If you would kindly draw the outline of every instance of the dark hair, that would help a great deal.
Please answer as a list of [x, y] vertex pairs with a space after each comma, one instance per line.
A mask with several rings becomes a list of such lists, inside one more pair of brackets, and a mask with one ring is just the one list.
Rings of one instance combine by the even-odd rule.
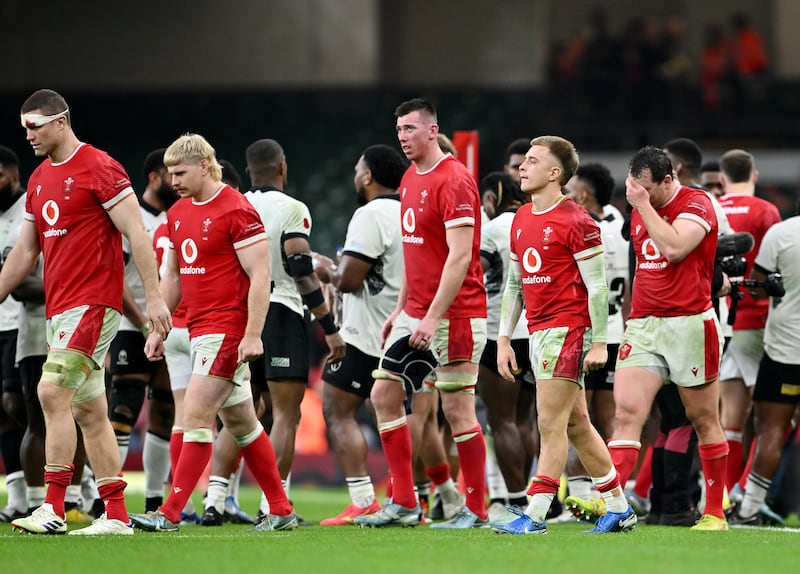
[[526, 138], [521, 138], [513, 141], [509, 144], [506, 150], [505, 155], [505, 159], [504, 163], [507, 165], [511, 156], [517, 154], [521, 155], [525, 155], [531, 146], [530, 139]]
[[598, 163], [590, 163], [580, 165], [575, 172], [575, 176], [586, 181], [592, 187], [595, 198], [600, 205], [604, 206], [610, 203], [614, 191], [615, 183], [610, 171], [605, 165]]
[[158, 172], [166, 167], [163, 160], [165, 148], [159, 148], [147, 154], [143, 163], [142, 172], [145, 182], [147, 182], [149, 178], [149, 174], [152, 172]]
[[391, 147], [386, 145], [374, 145], [365, 149], [362, 155], [367, 166], [371, 172], [374, 179], [379, 185], [389, 189], [398, 189], [402, 178], [408, 166], [405, 160], [398, 151]]
[[242, 182], [240, 175], [233, 164], [229, 161], [221, 158], [218, 162], [222, 168], [222, 182], [240, 191]]
[[720, 165], [718, 161], [709, 161], [704, 163], [703, 163], [700, 169], [700, 173], [713, 172], [720, 172]]
[[20, 161], [18, 155], [14, 151], [9, 148], [5, 146], [0, 145], [0, 164], [6, 167], [13, 167], [18, 168], [20, 165]]
[[409, 100], [402, 103], [396, 108], [394, 116], [399, 118], [415, 111], [423, 111], [431, 115], [435, 124], [437, 121], [437, 111], [434, 105], [430, 102], [421, 98], [415, 98], [410, 100]]
[[571, 178], [574, 174], [579, 164], [579, 160], [577, 151], [572, 143], [565, 139], [559, 136], [540, 136], [530, 141], [530, 146], [543, 146], [548, 148], [551, 154], [555, 156], [561, 165], [562, 169], [562, 173], [559, 182], [561, 186], [565, 185]]
[[738, 149], [726, 151], [720, 159], [720, 169], [729, 183], [740, 183], [749, 181], [755, 168], [753, 156], [744, 150]]
[[283, 149], [278, 142], [272, 139], [262, 139], [254, 142], [247, 148], [245, 154], [247, 165], [252, 176], [255, 175], [273, 175], [277, 170], [285, 155]]
[[686, 170], [694, 174], [698, 173], [702, 162], [702, 153], [697, 143], [690, 139], [686, 138], [678, 138], [669, 141], [664, 146], [664, 150], [679, 160], [684, 165]]
[[504, 211], [516, 203], [525, 203], [527, 198], [520, 188], [519, 184], [507, 173], [498, 171], [489, 173], [481, 180], [479, 188], [482, 197], [488, 191], [493, 192], [497, 198], [495, 208], [497, 213]]
[[[53, 115], [61, 113], [69, 108], [64, 98], [58, 93], [53, 90], [47, 89], [40, 89], [35, 92], [25, 100], [21, 108], [21, 113], [27, 113], [35, 110], [39, 110], [45, 115]], [[66, 114], [67, 120], [70, 123], [69, 113]]]
[[666, 176], [673, 174], [673, 168], [668, 155], [664, 150], [653, 146], [645, 146], [638, 151], [629, 162], [629, 171], [632, 176], [636, 178], [640, 177], [645, 170], [649, 170], [653, 182], [658, 183], [662, 182]]

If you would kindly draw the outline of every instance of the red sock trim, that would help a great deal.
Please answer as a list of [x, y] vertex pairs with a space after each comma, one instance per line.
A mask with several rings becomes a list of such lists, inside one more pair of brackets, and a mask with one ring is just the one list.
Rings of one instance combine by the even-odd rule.
[[535, 475], [532, 480], [531, 486], [528, 490], [528, 495], [543, 494], [552, 494], [557, 493], [560, 486], [560, 480], [559, 480], [542, 475]]
[[727, 441], [699, 445], [698, 450], [701, 459], [712, 460], [718, 459], [726, 456], [729, 452], [729, 447]]
[[442, 484], [451, 478], [450, 467], [447, 462], [442, 463], [434, 466], [424, 468], [427, 475], [435, 487]]

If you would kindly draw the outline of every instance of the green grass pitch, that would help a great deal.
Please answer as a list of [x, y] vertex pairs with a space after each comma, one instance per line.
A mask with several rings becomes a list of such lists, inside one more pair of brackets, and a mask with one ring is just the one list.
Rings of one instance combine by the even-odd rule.
[[[692, 532], [687, 529], [640, 525], [633, 533], [596, 536], [584, 536], [585, 524], [552, 524], [546, 536], [517, 536], [497, 535], [488, 530], [434, 531], [425, 526], [371, 530], [354, 527], [304, 527], [292, 532], [257, 533], [242, 525], [215, 527], [186, 526], [176, 533], [137, 533], [131, 537], [110, 537], [30, 536], [12, 532], [8, 523], [0, 526], [0, 567], [4, 574], [24, 574], [53, 571], [62, 574], [85, 574], [90, 571], [111, 574], [213, 574], [298, 573], [323, 574], [398, 573], [411, 574], [524, 573], [651, 574], [796, 572], [800, 538], [800, 529], [733, 529], [727, 532]], [[293, 487], [292, 496], [297, 510], [310, 523], [337, 514], [349, 502], [345, 489], [321, 489]], [[259, 494], [250, 486], [242, 490], [241, 500], [244, 510], [256, 512]], [[143, 495], [131, 492], [128, 497], [130, 511], [142, 511]]]

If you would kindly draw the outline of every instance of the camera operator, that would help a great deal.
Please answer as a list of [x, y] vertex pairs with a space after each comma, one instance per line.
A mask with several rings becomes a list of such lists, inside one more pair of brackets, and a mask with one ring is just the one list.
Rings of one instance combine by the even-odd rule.
[[[761, 524], [760, 512], [772, 480], [778, 470], [785, 434], [800, 399], [800, 293], [800, 243], [796, 240], [800, 233], [800, 217], [796, 216], [771, 227], [766, 233], [750, 274], [751, 284], [750, 295], [759, 299], [773, 298], [768, 314], [764, 335], [764, 354], [760, 363], [753, 396], [755, 415], [756, 448], [751, 472], [747, 478], [744, 498], [731, 517], [731, 523], [744, 524]], [[783, 292], [780, 298], [774, 296]]]
[[[763, 353], [763, 333], [768, 311], [769, 301], [754, 299], [746, 289], [740, 289], [734, 280], [732, 287], [732, 296], [728, 303], [732, 310], [728, 318], [728, 323], [733, 326], [733, 335], [723, 354], [720, 370], [721, 419], [730, 450], [725, 484], [729, 490], [739, 481], [743, 468], [744, 450], [743, 431], [749, 415], [759, 362]], [[746, 265], [727, 271], [729, 277], [747, 277], [766, 231], [781, 219], [778, 209], [771, 203], [755, 196], [755, 187], [758, 177], [752, 154], [743, 150], [736, 149], [725, 152], [720, 159], [721, 181], [725, 193], [719, 200], [734, 232], [749, 232], [754, 238], [754, 248], [743, 254]]]

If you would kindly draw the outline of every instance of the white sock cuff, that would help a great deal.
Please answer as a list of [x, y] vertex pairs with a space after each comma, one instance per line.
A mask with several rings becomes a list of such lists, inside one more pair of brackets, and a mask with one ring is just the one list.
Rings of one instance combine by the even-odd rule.
[[633, 440], [612, 440], [607, 443], [609, 448], [613, 447], [622, 448], [630, 448], [641, 449], [641, 442]]
[[259, 422], [255, 429], [249, 433], [241, 437], [234, 437], [237, 444], [240, 448], [244, 448], [258, 439], [264, 431], [263, 426]]
[[737, 442], [741, 443], [743, 438], [743, 431], [736, 429], [724, 429], [724, 435], [726, 440], [730, 442]]
[[605, 475], [601, 477], [592, 477], [592, 481], [594, 485], [598, 486], [602, 486], [612, 481], [617, 476], [617, 472], [616, 468], [612, 464], [610, 471]]
[[401, 427], [407, 423], [407, 418], [405, 415], [400, 418], [382, 423], [377, 424], [379, 432], [383, 432], [396, 429]]

